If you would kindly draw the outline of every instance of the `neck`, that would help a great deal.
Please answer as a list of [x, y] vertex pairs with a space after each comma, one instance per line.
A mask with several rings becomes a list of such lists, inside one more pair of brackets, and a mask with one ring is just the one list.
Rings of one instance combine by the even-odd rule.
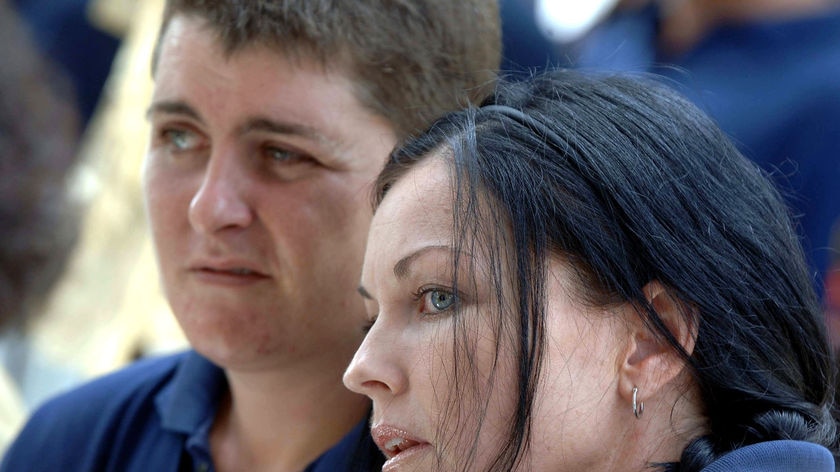
[[293, 370], [248, 372], [226, 370], [230, 389], [229, 393], [220, 406], [210, 437], [212, 455], [218, 471], [247, 470], [300, 471], [337, 442], [367, 415], [369, 404], [366, 398], [346, 390], [341, 381], [344, 364], [340, 366], [300, 365]]
[[705, 37], [709, 31], [722, 24], [767, 20], [778, 20], [791, 19], [815, 15], [833, 8], [838, 4], [833, 0], [660, 0], [663, 14], [659, 40], [660, 46], [666, 54], [678, 54], [689, 50]]

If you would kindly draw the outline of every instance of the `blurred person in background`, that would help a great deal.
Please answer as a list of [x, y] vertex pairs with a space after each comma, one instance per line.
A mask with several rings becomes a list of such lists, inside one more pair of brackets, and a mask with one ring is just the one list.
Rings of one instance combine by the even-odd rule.
[[[94, 12], [101, 0], [10, 0], [10, 4], [15, 7], [20, 17], [28, 26], [31, 31], [36, 47], [67, 75], [75, 95], [82, 121], [82, 126], [86, 125], [93, 115], [97, 107], [101, 93], [111, 69], [111, 65], [121, 41], [121, 32], [105, 26]], [[125, 3], [126, 0], [110, 0], [110, 3]]]
[[493, 84], [500, 57], [498, 8], [494, 0], [386, 2], [277, 1], [219, 2], [169, 0], [153, 61], [155, 88], [148, 114], [152, 130], [144, 171], [144, 193], [164, 289], [174, 313], [194, 350], [144, 361], [50, 401], [35, 413], [4, 459], [1, 470], [292, 470], [327, 471], [378, 468], [382, 458], [368, 442], [366, 419], [370, 404], [364, 397], [347, 391], [340, 382], [342, 373], [363, 336], [364, 308], [355, 291], [371, 212], [368, 205], [369, 187], [396, 142], [424, 128], [435, 116], [479, 100]]
[[[584, 69], [655, 72], [711, 115], [746, 155], [774, 176], [793, 212], [819, 291], [824, 292], [831, 273], [840, 269], [833, 256], [840, 248], [832, 245], [832, 232], [840, 227], [840, 79], [840, 4], [835, 0], [613, 0], [593, 2], [586, 14], [578, 14], [576, 2], [561, 0], [535, 0], [534, 21], [555, 45], [551, 58], [560, 64]], [[572, 28], [550, 19], [581, 16], [583, 26]], [[840, 331], [832, 332], [833, 344], [840, 344]]]
[[5, 0], [0, 0], [0, 55], [4, 62], [0, 72], [0, 242], [0, 358], [0, 454], [6, 448], [25, 418], [26, 408], [21, 387], [22, 376], [30, 360], [21, 346], [34, 317], [40, 313], [47, 298], [64, 269], [77, 237], [77, 209], [68, 192], [69, 176], [76, 162], [79, 133], [79, 118], [69, 85], [58, 69], [43, 58], [35, 48], [26, 29]]
[[559, 45], [553, 42], [538, 26], [536, 10], [537, 4], [534, 0], [500, 0], [500, 14], [502, 18], [502, 36], [503, 56], [501, 69], [506, 74], [521, 78], [526, 77], [532, 73], [549, 68], [561, 62], [557, 56]]
[[79, 241], [68, 266], [40, 317], [29, 333], [29, 344], [45, 358], [58, 361], [70, 375], [58, 382], [54, 375], [37, 368], [30, 369], [30, 404], [37, 406], [46, 398], [90, 378], [116, 369], [138, 358], [183, 349], [186, 344], [160, 290], [143, 207], [140, 174], [150, 126], [145, 116], [152, 90], [149, 62], [160, 23], [164, 0], [148, 0], [135, 4], [133, 0], [91, 0], [88, 14], [97, 26], [124, 37], [94, 114], [86, 127], [81, 146], [78, 170], [72, 186], [83, 208]]
[[574, 0], [500, 0], [503, 32], [503, 57], [501, 69], [506, 76], [519, 79], [560, 66], [568, 66], [570, 58], [565, 46], [580, 39], [615, 6], [618, 0], [589, 0], [585, 2]]

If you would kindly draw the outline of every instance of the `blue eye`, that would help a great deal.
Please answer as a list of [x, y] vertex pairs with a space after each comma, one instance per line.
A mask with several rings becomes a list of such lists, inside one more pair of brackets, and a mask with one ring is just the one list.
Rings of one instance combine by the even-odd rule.
[[430, 291], [430, 302], [436, 309], [440, 310], [444, 310], [448, 308], [453, 305], [455, 299], [454, 295], [450, 293], [437, 290]]
[[425, 298], [433, 310], [441, 312], [452, 308], [457, 302], [457, 296], [451, 292], [439, 289], [431, 289], [426, 292]]
[[186, 130], [178, 129], [166, 129], [161, 134], [163, 138], [167, 143], [170, 146], [176, 151], [185, 151], [196, 147], [198, 143], [198, 139], [195, 133]]
[[295, 153], [279, 148], [271, 147], [266, 149], [266, 154], [273, 160], [279, 162], [284, 162], [289, 161], [294, 159]]
[[309, 160], [308, 156], [296, 151], [273, 146], [266, 146], [263, 150], [264, 156], [274, 163], [281, 164], [296, 164], [305, 162]]

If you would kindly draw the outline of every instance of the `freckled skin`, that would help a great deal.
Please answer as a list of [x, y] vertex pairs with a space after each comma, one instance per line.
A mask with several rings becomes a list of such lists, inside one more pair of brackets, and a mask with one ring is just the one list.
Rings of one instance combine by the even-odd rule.
[[[508, 336], [499, 339], [490, 318], [496, 309], [494, 292], [489, 282], [476, 274], [486, 274], [487, 254], [473, 254], [462, 267], [476, 267], [474, 273], [462, 276], [475, 278], [475, 289], [464, 294], [459, 313], [436, 313], [432, 303], [442, 299], [431, 292], [418, 299], [415, 294], [425, 286], [452, 287], [451, 272], [454, 242], [450, 174], [443, 159], [432, 156], [406, 174], [390, 190], [373, 218], [362, 275], [362, 285], [369, 294], [368, 312], [378, 316], [345, 374], [345, 383], [351, 390], [370, 396], [374, 406], [372, 425], [392, 427], [411, 434], [416, 442], [429, 442], [432, 447], [406, 461], [399, 470], [463, 470], [466, 451], [474, 450], [474, 460], [467, 470], [486, 470], [506, 439], [516, 400], [515, 349]], [[620, 328], [614, 317], [584, 309], [569, 298], [570, 277], [564, 264], [551, 260], [548, 265], [547, 287], [546, 351], [533, 419], [531, 445], [519, 470], [550, 471], [615, 470], [620, 447], [608, 448], [626, 422], [626, 405], [617, 393]], [[456, 361], [452, 334], [456, 316], [460, 318], [464, 343], [472, 354], [473, 364], [467, 366], [465, 353], [460, 350]], [[411, 254], [422, 254], [411, 260], [404, 278], [396, 277], [394, 267]], [[452, 392], [455, 362], [461, 363], [459, 390]], [[509, 279], [503, 287], [508, 298], [512, 292]], [[459, 288], [473, 285], [459, 280]]]

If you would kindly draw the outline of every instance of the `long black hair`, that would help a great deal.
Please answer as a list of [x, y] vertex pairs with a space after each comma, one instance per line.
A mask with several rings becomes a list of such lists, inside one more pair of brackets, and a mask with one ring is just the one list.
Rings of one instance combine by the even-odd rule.
[[[739, 153], [731, 142], [708, 117], [672, 90], [648, 78], [556, 71], [521, 82], [502, 83], [482, 106], [444, 116], [423, 134], [397, 148], [376, 183], [375, 206], [394, 182], [417, 162], [442, 152], [449, 156], [457, 187], [454, 216], [459, 233], [483, 239], [488, 247], [498, 243], [498, 231], [509, 231], [515, 293], [513, 330], [517, 341], [518, 403], [507, 441], [490, 469], [509, 470], [521, 462], [529, 440], [530, 421], [542, 358], [544, 330], [544, 262], [550, 254], [561, 255], [572, 267], [585, 302], [597, 307], [626, 302], [638, 307], [645, 324], [684, 358], [698, 386], [708, 427], [705, 434], [691, 440], [677, 463], [659, 465], [665, 470], [698, 471], [721, 455], [741, 446], [776, 439], [804, 440], [832, 447], [837, 433], [830, 413], [833, 390], [832, 358], [818, 302], [788, 210], [763, 172]], [[685, 351], [647, 300], [641, 288], [656, 280], [691, 311], [689, 323], [697, 328], [696, 346], [691, 354]], [[479, 201], [491, 201], [495, 226], [481, 226]]]

